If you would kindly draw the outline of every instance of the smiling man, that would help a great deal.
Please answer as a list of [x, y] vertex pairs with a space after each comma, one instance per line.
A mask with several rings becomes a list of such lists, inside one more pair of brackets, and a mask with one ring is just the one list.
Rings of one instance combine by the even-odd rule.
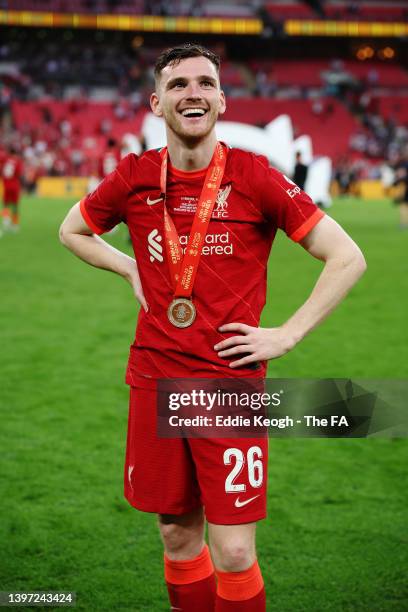
[[[259, 612], [265, 610], [265, 590], [255, 551], [256, 522], [266, 516], [267, 442], [264, 437], [248, 439], [159, 439], [156, 432], [156, 381], [165, 378], [263, 378], [267, 360], [283, 356], [332, 311], [362, 274], [366, 266], [362, 254], [350, 237], [331, 219], [323, 214], [298, 187], [269, 165], [267, 159], [217, 142], [214, 125], [227, 106], [219, 81], [219, 57], [197, 45], [186, 45], [168, 50], [158, 57], [155, 69], [156, 89], [151, 98], [152, 112], [165, 120], [168, 147], [126, 157], [96, 190], [72, 208], [60, 229], [61, 242], [88, 264], [118, 273], [132, 285], [136, 297], [142, 306], [127, 368], [127, 382], [131, 387], [125, 473], [125, 495], [131, 505], [143, 511], [157, 513], [164, 547], [165, 577], [172, 609], [187, 612], [238, 611]], [[278, 228], [325, 264], [318, 281], [303, 305], [280, 327], [264, 329], [258, 325], [266, 294], [266, 267], [272, 243]], [[128, 225], [136, 260], [116, 250], [98, 237], [123, 220]], [[207, 520], [210, 551], [203, 538]]]

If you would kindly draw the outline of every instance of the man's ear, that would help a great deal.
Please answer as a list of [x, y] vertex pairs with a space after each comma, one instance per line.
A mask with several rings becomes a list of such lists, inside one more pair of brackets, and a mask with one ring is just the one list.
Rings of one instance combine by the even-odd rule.
[[150, 104], [152, 112], [158, 117], [162, 117], [163, 115], [160, 105], [160, 103], [158, 95], [154, 91], [151, 95], [150, 100]]
[[225, 113], [226, 109], [226, 100], [224, 92], [221, 89], [220, 94], [220, 101], [219, 114], [221, 115]]

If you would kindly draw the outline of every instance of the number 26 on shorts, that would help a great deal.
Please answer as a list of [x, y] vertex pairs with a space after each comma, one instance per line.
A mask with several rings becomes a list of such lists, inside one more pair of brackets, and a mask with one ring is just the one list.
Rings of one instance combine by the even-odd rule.
[[238, 493], [246, 491], [246, 484], [235, 482], [238, 477], [244, 469], [246, 464], [248, 472], [248, 480], [251, 487], [258, 488], [263, 484], [263, 467], [262, 460], [263, 454], [261, 448], [257, 446], [253, 446], [248, 449], [246, 458], [241, 450], [237, 448], [229, 448], [225, 450], [223, 457], [224, 465], [230, 465], [236, 462], [225, 481], [225, 489], [226, 493]]

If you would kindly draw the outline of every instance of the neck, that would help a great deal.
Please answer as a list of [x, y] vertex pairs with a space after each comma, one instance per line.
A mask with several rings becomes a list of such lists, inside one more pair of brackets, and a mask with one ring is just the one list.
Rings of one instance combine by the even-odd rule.
[[175, 168], [184, 171], [196, 171], [208, 167], [213, 156], [217, 141], [214, 131], [203, 140], [196, 142], [187, 143], [178, 138], [168, 136], [168, 152], [171, 163]]

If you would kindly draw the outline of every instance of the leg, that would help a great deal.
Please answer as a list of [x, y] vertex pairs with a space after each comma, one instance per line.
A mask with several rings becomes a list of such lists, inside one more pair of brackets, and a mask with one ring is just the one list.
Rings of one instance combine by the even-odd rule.
[[11, 211], [11, 212], [12, 229], [17, 230], [19, 227], [19, 218], [18, 207], [17, 203], [13, 203], [10, 205]]
[[209, 523], [209, 535], [211, 551], [215, 566], [218, 582], [215, 612], [265, 612], [265, 589], [260, 569], [256, 557], [255, 543], [256, 523], [251, 523], [236, 525], [221, 525]]
[[208, 524], [211, 554], [216, 568], [225, 572], [239, 572], [247, 569], [256, 561], [255, 541], [256, 523], [243, 524], [239, 525], [218, 525], [210, 523]]
[[165, 551], [164, 557], [165, 577], [171, 604], [173, 608], [187, 612], [213, 612], [215, 603], [215, 594], [216, 588], [214, 570], [207, 546], [204, 541], [204, 517], [202, 507], [182, 515], [159, 515], [159, 527]]
[[2, 213], [3, 221], [3, 229], [6, 231], [10, 229], [11, 225], [11, 211], [8, 203], [4, 202], [3, 205]]
[[164, 559], [165, 576], [170, 600], [173, 607], [184, 612], [213, 612], [215, 599], [215, 581], [214, 570], [207, 546], [204, 543], [204, 518], [198, 485], [189, 447], [184, 439], [166, 439], [157, 437], [156, 391], [132, 387], [130, 395], [128, 432], [124, 475], [125, 495], [131, 505], [143, 511], [153, 512], [159, 515], [159, 527], [165, 550]]
[[408, 203], [404, 202], [399, 205], [400, 213], [400, 228], [404, 229], [408, 227]]
[[263, 581], [256, 557], [255, 543], [256, 522], [266, 516], [266, 483], [268, 448], [267, 437], [247, 439], [242, 438], [228, 439], [193, 439], [189, 440], [196, 467], [209, 528], [210, 547], [218, 581], [215, 612], [265, 612], [265, 593]]
[[197, 556], [202, 550], [204, 546], [204, 517], [202, 508], [201, 507], [188, 513], [180, 515], [158, 514], [159, 528], [164, 547], [165, 553], [168, 558], [174, 560], [181, 560], [190, 559]]

